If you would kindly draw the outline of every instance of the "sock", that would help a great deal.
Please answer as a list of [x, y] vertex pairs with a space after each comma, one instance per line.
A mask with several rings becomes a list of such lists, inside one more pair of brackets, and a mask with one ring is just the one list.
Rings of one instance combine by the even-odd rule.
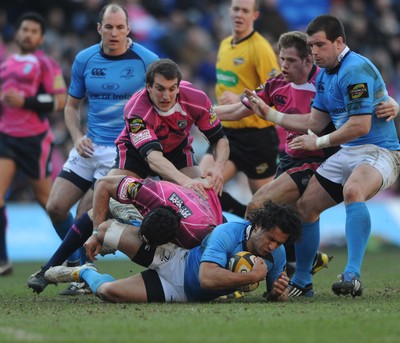
[[82, 246], [91, 235], [93, 230], [93, 223], [89, 216], [86, 211], [86, 213], [82, 215], [70, 229], [59, 247], [43, 268], [47, 269], [54, 266], [60, 265], [67, 259], [70, 254]]
[[96, 271], [92, 269], [87, 268], [83, 268], [80, 272], [79, 276], [81, 280], [84, 280], [89, 286], [94, 294], [96, 294], [98, 288], [103, 284], [107, 282], [111, 282], [115, 281], [115, 277], [114, 279], [111, 275], [105, 274], [101, 274]]
[[303, 223], [302, 228], [303, 232], [301, 237], [295, 244], [296, 270], [294, 276], [292, 280], [295, 284], [301, 287], [304, 287], [311, 283], [312, 283], [312, 276], [310, 272], [316, 254], [318, 250], [320, 239], [320, 233], [319, 220], [313, 223]]
[[[54, 228], [59, 237], [63, 240], [74, 223], [74, 219], [71, 213], [71, 211], [68, 215], [67, 219], [62, 222], [54, 224], [53, 225]], [[67, 260], [70, 262], [74, 262], [79, 261], [79, 251], [75, 251], [69, 256]]]
[[288, 263], [291, 262], [296, 262], [295, 253], [295, 246], [293, 242], [289, 242], [291, 243], [286, 243], [284, 244], [286, 252], [286, 258]]
[[368, 241], [371, 231], [371, 220], [369, 210], [364, 202], [354, 202], [356, 203], [351, 203], [345, 206], [346, 212], [346, 221], [345, 230], [347, 242], [348, 256], [347, 264], [345, 268], [345, 272], [355, 273], [360, 277], [361, 266]]
[[228, 212], [232, 213], [240, 217], [244, 218], [244, 217], [246, 210], [246, 206], [242, 204], [231, 196], [230, 194], [226, 192], [222, 192], [222, 196], [220, 197], [219, 197], [221, 204], [222, 210]]
[[5, 206], [1, 207], [0, 208], [0, 261], [8, 261], [7, 249], [6, 244], [6, 238], [7, 218], [5, 208]]

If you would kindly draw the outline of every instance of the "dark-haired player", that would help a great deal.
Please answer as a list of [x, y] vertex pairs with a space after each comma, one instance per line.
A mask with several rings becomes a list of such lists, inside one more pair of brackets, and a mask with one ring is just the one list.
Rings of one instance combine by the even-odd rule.
[[12, 266], [8, 260], [5, 237], [6, 225], [5, 196], [18, 170], [22, 170], [27, 176], [35, 198], [44, 209], [48, 200], [51, 187], [51, 156], [54, 138], [47, 116], [49, 113], [63, 109], [66, 101], [66, 87], [60, 66], [51, 58], [45, 55], [39, 48], [44, 39], [45, 25], [43, 18], [38, 13], [25, 13], [19, 19], [16, 26], [15, 40], [18, 51], [2, 62], [0, 66], [0, 197], [0, 276], [11, 274]]
[[[105, 301], [142, 303], [147, 302], [190, 302], [209, 301], [221, 296], [229, 294], [241, 287], [264, 280], [266, 280], [269, 301], [285, 301], [287, 297], [289, 280], [284, 271], [286, 260], [283, 244], [288, 240], [299, 238], [302, 222], [292, 207], [266, 202], [263, 207], [252, 212], [248, 221], [229, 222], [218, 226], [203, 241], [201, 245], [189, 250], [170, 243], [152, 248], [140, 238], [139, 227], [122, 228], [118, 233], [110, 232], [111, 226], [105, 222], [99, 226], [98, 239], [125, 254], [134, 262], [148, 268], [143, 272], [124, 279], [116, 280], [108, 274], [100, 274], [92, 266], [70, 267], [61, 266], [50, 268], [44, 275], [49, 282], [86, 282], [91, 288], [94, 294]], [[227, 269], [229, 259], [239, 251], [248, 251], [257, 256], [252, 270], [247, 273], [234, 273]]]

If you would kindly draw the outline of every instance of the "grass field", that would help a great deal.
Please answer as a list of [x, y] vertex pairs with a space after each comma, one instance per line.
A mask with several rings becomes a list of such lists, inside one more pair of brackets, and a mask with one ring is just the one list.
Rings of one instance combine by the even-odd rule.
[[[252, 343], [306, 342], [342, 342], [383, 343], [400, 341], [400, 266], [399, 261], [400, 251], [396, 248], [385, 248], [378, 252], [367, 252], [363, 270], [364, 295], [358, 298], [334, 296], [329, 289], [345, 264], [345, 250], [327, 249], [334, 258], [329, 268], [317, 274], [314, 278], [315, 297], [311, 299], [293, 299], [285, 303], [265, 303], [261, 296], [265, 285], [261, 285], [255, 292], [249, 293], [242, 299], [219, 301], [206, 304], [115, 304], [105, 303], [91, 295], [75, 297], [58, 296], [58, 292], [64, 289], [67, 285], [49, 286], [40, 295], [34, 294], [26, 286], [27, 277], [39, 268], [42, 263], [15, 263], [13, 276], [0, 278], [0, 342], [141, 342], [179, 343], [184, 342]], [[100, 271], [109, 273], [118, 278], [136, 272], [133, 263], [123, 260], [113, 261], [99, 261], [97, 265]]]

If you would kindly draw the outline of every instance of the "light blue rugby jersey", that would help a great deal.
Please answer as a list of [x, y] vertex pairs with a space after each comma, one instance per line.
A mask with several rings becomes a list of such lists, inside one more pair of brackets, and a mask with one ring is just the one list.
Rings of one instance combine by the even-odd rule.
[[108, 146], [114, 146], [114, 142], [124, 127], [123, 112], [125, 104], [133, 94], [145, 86], [145, 76], [147, 68], [151, 63], [158, 59], [158, 56], [139, 44], [133, 43], [125, 54], [118, 56], [108, 56], [104, 54], [99, 44], [94, 45], [80, 52], [76, 57], [72, 67], [72, 77], [69, 89], [69, 95], [77, 99], [88, 98], [87, 131], [86, 135], [96, 144]]
[[[249, 221], [230, 222], [217, 226], [209, 235], [205, 237], [201, 245], [190, 250], [186, 259], [184, 287], [186, 295], [189, 301], [208, 301], [216, 298], [219, 296], [232, 293], [235, 290], [217, 291], [213, 291], [202, 289], [199, 280], [199, 268], [201, 262], [213, 262], [224, 268], [227, 268], [228, 262], [231, 257], [238, 252], [247, 250], [246, 241], [246, 229], [249, 225]], [[271, 255], [264, 259], [268, 267], [267, 280], [267, 289], [271, 289], [274, 281], [277, 279], [284, 269], [286, 264], [286, 255], [284, 245], [273, 251]]]
[[373, 144], [391, 150], [400, 150], [400, 146], [395, 127], [394, 121], [386, 122], [386, 119], [379, 119], [374, 114], [374, 108], [382, 101], [388, 100], [388, 93], [382, 77], [375, 66], [366, 58], [354, 52], [350, 51], [343, 60], [340, 66], [330, 72], [323, 68], [319, 74], [316, 81], [317, 91], [313, 106], [318, 110], [329, 113], [337, 130], [346, 123], [350, 116], [372, 113], [371, 129], [369, 133], [345, 144], [341, 146], [353, 146], [367, 144]]

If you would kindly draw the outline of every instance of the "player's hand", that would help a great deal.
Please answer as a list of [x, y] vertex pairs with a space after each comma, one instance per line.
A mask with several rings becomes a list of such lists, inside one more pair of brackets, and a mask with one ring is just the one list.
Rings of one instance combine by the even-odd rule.
[[16, 90], [8, 90], [2, 94], [2, 101], [8, 106], [14, 108], [21, 108], [24, 106], [25, 100], [24, 95], [20, 92]]
[[75, 143], [75, 147], [79, 155], [85, 158], [89, 158], [93, 157], [94, 149], [91, 139], [85, 136], [83, 136]]
[[290, 142], [288, 143], [288, 147], [295, 150], [307, 150], [311, 151], [318, 150], [316, 143], [318, 136], [313, 133], [313, 132], [309, 130], [308, 134], [306, 134], [299, 136], [295, 138]]
[[206, 190], [212, 188], [212, 186], [206, 184], [200, 180], [196, 179], [189, 179], [181, 186], [184, 186], [192, 189], [198, 193], [203, 199], [208, 200], [208, 196]]
[[267, 274], [268, 270], [267, 266], [263, 258], [262, 257], [258, 257], [256, 256], [253, 267], [250, 273], [256, 274], [257, 276], [257, 280], [253, 281], [255, 282], [264, 280]]
[[102, 248], [102, 244], [97, 235], [93, 234], [94, 235], [90, 236], [88, 240], [84, 243], [83, 247], [85, 248], [87, 257], [92, 261], [97, 260], [95, 256], [99, 254]]
[[389, 101], [381, 102], [375, 109], [375, 114], [377, 118], [382, 118], [382, 119], [386, 118], [386, 122], [388, 122], [394, 119], [398, 115], [399, 111], [399, 105], [398, 103], [394, 101], [388, 100]]
[[219, 100], [219, 104], [224, 105], [228, 104], [232, 104], [236, 103], [240, 101], [240, 95], [234, 93], [229, 91], [224, 91], [220, 97]]
[[288, 276], [287, 277], [286, 272], [282, 272], [280, 276], [274, 281], [273, 286], [271, 291], [271, 295], [277, 298], [281, 296], [286, 293], [287, 288], [290, 280]]
[[255, 113], [262, 118], [266, 120], [270, 120], [272, 119], [268, 117], [268, 113], [270, 109], [270, 105], [269, 107], [255, 92], [248, 89], [244, 89], [246, 90], [244, 92], [249, 101], [248, 103], [254, 112]]
[[206, 179], [208, 184], [209, 184], [210, 188], [213, 188], [217, 195], [221, 196], [222, 194], [224, 182], [223, 174], [221, 170], [220, 169], [216, 167], [212, 167], [212, 168], [205, 170], [202, 176], [203, 179]]

